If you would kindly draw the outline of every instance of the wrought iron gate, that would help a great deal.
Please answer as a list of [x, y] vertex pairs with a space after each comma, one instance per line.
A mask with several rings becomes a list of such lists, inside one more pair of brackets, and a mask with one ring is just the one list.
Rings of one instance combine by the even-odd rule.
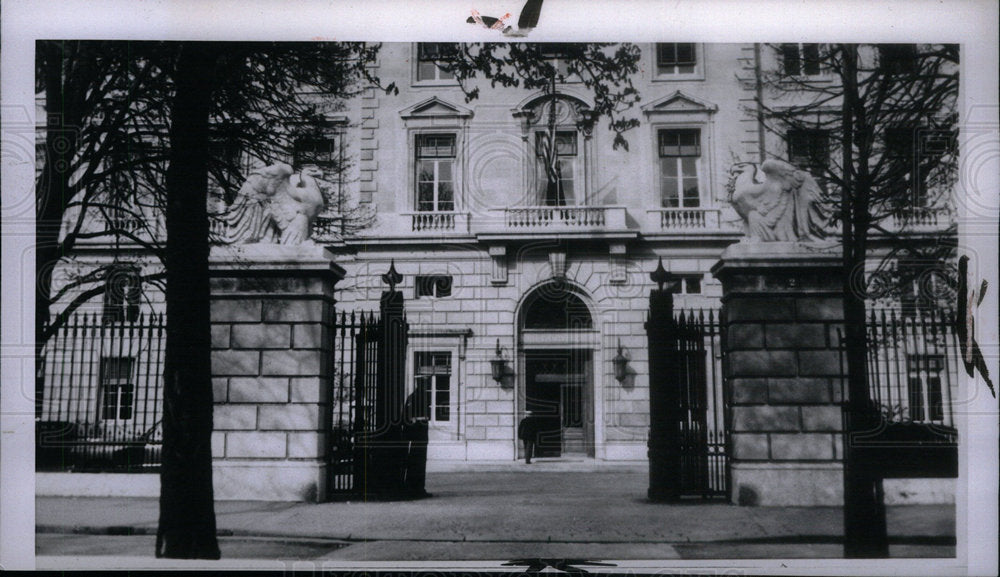
[[389, 310], [383, 305], [382, 314], [345, 312], [336, 317], [333, 327], [331, 429], [328, 460], [329, 474], [329, 491], [331, 495], [363, 492], [371, 496], [387, 497], [404, 495], [408, 490], [418, 495], [423, 492], [422, 480], [418, 489], [411, 485], [424, 469], [416, 463], [421, 446], [418, 438], [412, 438], [421, 425], [405, 422], [403, 369], [407, 347], [408, 328], [399, 299]]
[[705, 497], [728, 496], [729, 471], [727, 451], [727, 413], [721, 383], [721, 344], [718, 311], [710, 310], [677, 310], [674, 316], [676, 340], [676, 382], [679, 389], [679, 484], [679, 494], [684, 495], [699, 495]]
[[378, 350], [381, 333], [381, 320], [373, 313], [342, 312], [335, 320], [333, 329], [334, 341], [332, 365], [333, 380], [332, 411], [332, 436], [328, 463], [330, 470], [330, 493], [351, 493], [355, 486], [355, 467], [356, 437], [366, 423], [370, 422], [375, 412]]

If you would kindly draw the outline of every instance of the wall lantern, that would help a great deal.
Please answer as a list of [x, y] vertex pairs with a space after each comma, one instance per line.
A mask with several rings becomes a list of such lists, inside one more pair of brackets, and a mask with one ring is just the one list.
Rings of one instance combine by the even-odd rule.
[[623, 355], [623, 351], [619, 337], [618, 342], [618, 347], [617, 354], [613, 359], [614, 375], [616, 380], [620, 383], [626, 379], [627, 375], [627, 367], [628, 359]]
[[502, 354], [502, 348], [501, 350], [499, 339], [497, 339], [496, 348], [496, 356], [490, 361], [491, 365], [491, 372], [493, 380], [501, 384], [506, 373], [506, 362]]

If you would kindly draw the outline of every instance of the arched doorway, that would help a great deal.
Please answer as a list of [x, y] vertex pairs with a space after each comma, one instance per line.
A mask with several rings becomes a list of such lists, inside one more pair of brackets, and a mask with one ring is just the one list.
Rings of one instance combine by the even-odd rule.
[[591, 311], [581, 296], [565, 282], [555, 281], [534, 289], [524, 298], [519, 315], [519, 347], [522, 370], [519, 382], [519, 410], [522, 416], [530, 411], [544, 422], [539, 438], [538, 449], [540, 457], [594, 456], [594, 353], [598, 343], [598, 336]]

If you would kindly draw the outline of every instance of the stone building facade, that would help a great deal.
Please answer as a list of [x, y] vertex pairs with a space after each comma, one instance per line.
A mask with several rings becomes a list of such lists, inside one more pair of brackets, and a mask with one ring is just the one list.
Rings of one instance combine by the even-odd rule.
[[[644, 461], [647, 457], [649, 393], [646, 322], [651, 272], [659, 262], [678, 278], [676, 308], [718, 311], [723, 287], [711, 272], [725, 249], [742, 238], [741, 222], [727, 201], [731, 165], [776, 157], [802, 163], [816, 149], [813, 140], [765, 132], [755, 109], [763, 69], [782, 65], [790, 49], [751, 44], [644, 44], [635, 85], [643, 100], [631, 113], [640, 125], [626, 133], [630, 149], [612, 149], [613, 134], [602, 122], [589, 131], [581, 121], [592, 105], [583, 86], [570, 80], [558, 86], [557, 140], [564, 196], [549, 198], [535, 146], [544, 127], [533, 121], [545, 101], [543, 92], [484, 86], [478, 99], [467, 103], [460, 87], [435, 62], [434, 44], [385, 43], [374, 72], [400, 89], [396, 96], [369, 89], [348, 103], [329, 142], [302, 146], [292, 164], [335, 149], [351, 166], [336, 184], [372, 220], [342, 235], [344, 218], [329, 206], [318, 224], [315, 242], [325, 247], [343, 273], [335, 292], [336, 310], [377, 311], [385, 273], [392, 262], [400, 274], [410, 328], [406, 388], [429, 387], [430, 461], [514, 460], [522, 453], [515, 430], [527, 411], [555, 406], [561, 418], [561, 455], [605, 461]], [[808, 390], [755, 380], [752, 367], [743, 366], [730, 376], [745, 381], [732, 401], [736, 459], [839, 460], [836, 369], [820, 370], [829, 364], [833, 317], [818, 315], [793, 331], [782, 329], [780, 301], [773, 302], [763, 326], [748, 322], [734, 329], [731, 365], [764, 349], [773, 357], [802, 340], [821, 342], [815, 361], [801, 361], [812, 375]], [[279, 376], [257, 355], [247, 368], [241, 358], [256, 355], [262, 338], [292, 350], [311, 337], [316, 319], [287, 318], [294, 310], [240, 319], [254, 312], [222, 301], [215, 306], [229, 317], [212, 332], [218, 365], [215, 453], [220, 458], [262, 451], [277, 459], [323, 452], [291, 441], [258, 443], [268, 433], [269, 403], [301, 403], [302, 419], [322, 420], [314, 403], [321, 359], [303, 352], [316, 367], [284, 367]], [[123, 252], [120, 246], [82, 243], [78, 256], [55, 276], [113, 259], [156, 265], [148, 256]], [[917, 233], [933, 235], [947, 228], [948, 208], [917, 207], [929, 216]], [[781, 448], [788, 434], [815, 436], [813, 453]], [[160, 311], [163, 299], [154, 286], [145, 286], [141, 306]], [[617, 380], [613, 360], [620, 352], [627, 360], [627, 376]], [[499, 352], [506, 370], [500, 380], [493, 379], [492, 364]], [[828, 82], [821, 68], [804, 67], [801, 75]], [[709, 369], [721, 375], [722, 358], [712, 358]], [[759, 402], [770, 403], [766, 411], [740, 409]]]

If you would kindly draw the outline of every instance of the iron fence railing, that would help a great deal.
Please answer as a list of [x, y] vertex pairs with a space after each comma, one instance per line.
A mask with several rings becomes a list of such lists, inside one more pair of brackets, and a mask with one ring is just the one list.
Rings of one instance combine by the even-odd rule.
[[332, 440], [329, 453], [330, 493], [350, 493], [355, 489], [357, 437], [369, 422], [373, 421], [375, 412], [378, 349], [381, 332], [381, 322], [375, 313], [340, 312], [333, 325], [334, 343], [332, 350]]
[[955, 332], [954, 312], [942, 310], [872, 310], [867, 321], [868, 343], [867, 358], [870, 397], [889, 422], [910, 422], [954, 427], [953, 404], [958, 375], [959, 346]]
[[151, 472], [159, 469], [162, 441], [162, 370], [165, 340], [165, 319], [162, 314], [140, 315], [134, 322], [122, 321], [107, 322], [98, 314], [77, 314], [68, 318], [54, 333], [45, 346], [38, 369], [42, 395], [36, 414], [36, 469], [40, 471], [98, 471]]

